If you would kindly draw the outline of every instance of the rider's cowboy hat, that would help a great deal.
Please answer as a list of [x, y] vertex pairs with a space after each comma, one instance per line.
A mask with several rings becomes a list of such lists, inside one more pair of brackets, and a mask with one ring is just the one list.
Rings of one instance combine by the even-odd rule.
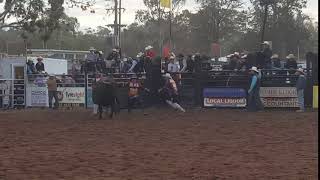
[[43, 57], [39, 56], [38, 58], [37, 56], [37, 61], [42, 61], [43, 59]]
[[266, 45], [270, 46], [270, 43], [268, 41], [264, 41], [262, 44], [262, 45]]
[[90, 47], [89, 51], [95, 51], [96, 49], [94, 47]]
[[253, 71], [254, 71], [258, 73], [259, 73], [258, 68], [254, 66], [250, 69], [248, 70]]
[[292, 54], [290, 54], [285, 58], [290, 59], [294, 59], [296, 57]]

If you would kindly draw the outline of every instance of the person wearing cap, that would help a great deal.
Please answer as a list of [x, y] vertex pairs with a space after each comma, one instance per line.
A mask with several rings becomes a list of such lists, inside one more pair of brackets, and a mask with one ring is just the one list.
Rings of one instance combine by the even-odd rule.
[[186, 59], [185, 59], [183, 54], [180, 53], [177, 57], [178, 62], [180, 67], [180, 72], [185, 72], [187, 68], [187, 63]]
[[180, 71], [180, 67], [179, 63], [175, 62], [175, 58], [172, 54], [169, 58], [169, 62], [167, 72], [172, 73], [178, 73]]
[[186, 62], [187, 67], [186, 68], [186, 72], [194, 72], [194, 55], [189, 54], [187, 57]]
[[154, 51], [153, 52], [153, 47], [150, 45], [146, 47], [145, 50], [145, 56], [150, 58], [151, 60], [155, 58], [156, 55]]
[[265, 41], [262, 43], [263, 47], [262, 54], [264, 59], [264, 63], [263, 64], [267, 67], [261, 67], [264, 68], [271, 69], [271, 61], [272, 51], [270, 45], [271, 44], [267, 41]]
[[57, 109], [59, 104], [57, 88], [57, 81], [54, 75], [50, 75], [48, 80], [47, 81], [48, 92], [49, 102], [49, 108], [52, 108], [52, 103], [53, 97], [55, 101], [54, 105], [54, 109]]
[[272, 55], [271, 59], [272, 65], [272, 69], [281, 69], [282, 68], [281, 61], [278, 54], [273, 54], [275, 55]]
[[248, 110], [253, 112], [258, 111], [263, 109], [263, 106], [260, 97], [260, 93], [261, 79], [259, 75], [259, 71], [258, 68], [253, 66], [249, 71], [249, 72], [251, 75], [251, 80], [250, 87], [248, 91]]
[[97, 68], [96, 65], [98, 57], [97, 52], [96, 54], [96, 49], [92, 47], [90, 47], [89, 52], [90, 53], [87, 53], [86, 57], [85, 61], [86, 59], [85, 63], [86, 71], [89, 72], [96, 72]]
[[[120, 57], [121, 59], [120, 52], [120, 48], [116, 48], [112, 49], [112, 52], [110, 53], [109, 54], [106, 59], [106, 60], [110, 62], [111, 60], [111, 63], [107, 63], [107, 64], [111, 64], [111, 69], [117, 69], [120, 71]], [[112, 70], [112, 72], [116, 72], [113, 70]]]
[[231, 55], [229, 63], [227, 69], [233, 71], [234, 69], [235, 71], [238, 66], [240, 57], [239, 58], [239, 54], [235, 53], [236, 54]]
[[141, 52], [139, 52], [136, 57], [137, 58], [133, 58], [132, 60], [132, 64], [131, 67], [130, 67], [128, 72], [131, 73], [137, 73], [145, 71], [143, 69], [143, 64], [141, 60], [141, 59], [143, 55], [143, 53]]
[[42, 57], [38, 57], [37, 60], [38, 62], [36, 64], [36, 71], [39, 73], [41, 73], [45, 71], [44, 63], [43, 62], [43, 58]]
[[297, 69], [297, 70], [295, 74], [299, 76], [297, 81], [296, 86], [298, 98], [299, 109], [300, 108], [297, 112], [303, 112], [305, 111], [304, 98], [304, 92], [306, 88], [306, 83], [307, 85], [305, 74], [303, 69], [301, 68]]
[[176, 110], [178, 110], [182, 112], [186, 112], [179, 104], [178, 96], [179, 96], [178, 92], [178, 88], [175, 82], [169, 73], [167, 73], [163, 76], [165, 79], [165, 83], [163, 88], [159, 89], [159, 91], [162, 95], [162, 96], [167, 104]]
[[289, 54], [286, 58], [286, 62], [285, 67], [287, 69], [289, 69], [289, 73], [292, 74], [294, 74], [296, 70], [297, 69], [298, 69], [297, 61], [296, 60], [294, 55], [293, 54]]
[[238, 70], [242, 70], [243, 71], [248, 69], [247, 58], [247, 54], [245, 54], [240, 57], [238, 65], [236, 69]]
[[27, 62], [27, 74], [35, 74], [36, 73], [36, 69], [34, 64], [32, 60], [29, 59]]

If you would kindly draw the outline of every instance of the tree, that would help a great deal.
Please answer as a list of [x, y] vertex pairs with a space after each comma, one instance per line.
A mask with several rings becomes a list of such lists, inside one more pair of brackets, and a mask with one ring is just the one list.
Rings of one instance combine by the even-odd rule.
[[[48, 11], [54, 12], [58, 10], [63, 10], [63, 4], [66, 3], [70, 7], [79, 7], [85, 10], [95, 2], [92, 0], [35, 0], [3, 0], [5, 1], [0, 1], [0, 3], [4, 8], [3, 12], [0, 12], [0, 29], [7, 28], [26, 29], [30, 30], [34, 30], [37, 21], [41, 19], [45, 14]], [[59, 14], [54, 14], [57, 16], [54, 18], [59, 18]], [[9, 21], [14, 18], [16, 21]], [[47, 5], [51, 7], [49, 9]]]

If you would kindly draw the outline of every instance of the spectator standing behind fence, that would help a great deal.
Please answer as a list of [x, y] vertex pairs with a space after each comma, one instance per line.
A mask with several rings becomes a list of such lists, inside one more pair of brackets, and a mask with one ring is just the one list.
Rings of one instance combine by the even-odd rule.
[[249, 71], [249, 72], [252, 76], [251, 79], [251, 83], [250, 87], [248, 91], [248, 110], [254, 112], [261, 110], [263, 110], [263, 106], [261, 101], [260, 94], [261, 78], [259, 74], [259, 71], [257, 67], [252, 67]]
[[264, 63], [266, 67], [262, 67], [264, 68], [271, 69], [271, 61], [272, 51], [270, 45], [271, 44], [267, 41], [265, 41], [261, 44], [263, 45], [262, 56], [263, 54]]
[[289, 69], [289, 73], [292, 74], [293, 74], [297, 71], [295, 70], [298, 69], [297, 64], [297, 62], [294, 55], [293, 54], [289, 54], [286, 58], [287, 60], [285, 66], [286, 69]]
[[180, 71], [181, 72], [185, 72], [187, 68], [187, 63], [186, 59], [185, 59], [183, 54], [179, 54], [177, 58], [180, 68], [179, 72]]
[[186, 67], [186, 72], [194, 72], [194, 62], [195, 64], [194, 60], [194, 56], [192, 55], [188, 55], [186, 62], [187, 68]]
[[304, 92], [306, 88], [306, 79], [304, 71], [302, 68], [300, 68], [296, 71], [296, 75], [300, 76], [299, 77], [296, 84], [298, 99], [299, 108], [301, 108], [296, 112], [303, 112], [305, 111], [304, 98]]
[[37, 60], [38, 62], [36, 64], [36, 69], [38, 73], [44, 73], [45, 71], [44, 63], [43, 62], [43, 58], [42, 57], [38, 57]]
[[272, 69], [278, 69], [278, 70], [282, 68], [281, 61], [278, 54], [273, 54], [275, 55], [272, 55], [271, 59], [272, 65]]
[[52, 108], [52, 102], [53, 98], [55, 99], [54, 108], [55, 109], [57, 109], [59, 104], [57, 90], [57, 84], [56, 79], [54, 75], [50, 75], [48, 80], [47, 81], [48, 90], [49, 102], [49, 108]]
[[35, 74], [36, 73], [36, 69], [34, 64], [32, 60], [29, 59], [27, 62], [27, 74]]

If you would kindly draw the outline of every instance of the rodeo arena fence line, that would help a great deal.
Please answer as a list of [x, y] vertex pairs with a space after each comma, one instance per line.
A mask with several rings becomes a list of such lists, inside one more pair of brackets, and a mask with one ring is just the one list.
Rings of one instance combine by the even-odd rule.
[[[250, 77], [247, 71], [219, 70], [211, 70], [207, 67], [202, 67], [202, 70], [193, 72], [171, 73], [173, 77], [179, 76], [177, 83], [179, 94], [180, 103], [184, 106], [191, 107], [198, 106], [209, 108], [245, 108], [248, 104], [248, 96], [247, 92], [250, 85]], [[46, 83], [49, 74], [25, 74], [23, 79], [0, 79], [0, 109], [25, 108], [39, 108], [48, 107], [48, 91]], [[298, 76], [294, 74], [293, 69], [284, 69], [280, 70], [274, 69], [260, 69], [261, 82], [260, 97], [265, 108], [298, 108], [298, 102], [297, 91], [295, 87]], [[60, 75], [55, 75], [57, 79], [59, 107], [74, 108], [93, 108], [92, 93], [92, 85], [95, 80], [95, 73], [84, 73], [69, 75], [64, 74]], [[142, 95], [147, 105], [152, 105], [157, 97], [157, 91], [161, 86], [162, 75], [161, 68], [148, 73], [109, 73], [115, 81], [117, 86], [118, 96], [121, 108], [127, 108], [128, 92], [128, 84], [132, 76], [137, 76], [139, 81], [147, 88], [151, 90], [151, 93], [146, 93]], [[318, 82], [317, 55], [313, 56], [307, 56], [307, 65], [305, 69], [307, 81], [307, 88], [305, 91], [305, 105], [308, 107], [318, 108]]]
[[[245, 108], [247, 105], [247, 92], [249, 85], [249, 76], [246, 72], [236, 71], [207, 71], [209, 72], [189, 73], [178, 73], [181, 77], [181, 81], [177, 83], [179, 88], [181, 104], [188, 107], [195, 106], [222, 108]], [[4, 109], [34, 107], [48, 107], [48, 90], [46, 86], [46, 80], [49, 75], [28, 75], [26, 79], [0, 79], [0, 108]], [[298, 108], [297, 94], [295, 84], [298, 76], [286, 73], [291, 70], [261, 70], [262, 88], [261, 86], [260, 94], [263, 104], [267, 108]], [[55, 75], [58, 77], [58, 98], [60, 107], [74, 108], [76, 107], [89, 108], [93, 107], [92, 96], [92, 84], [95, 80], [94, 75], [77, 75], [70, 81], [59, 82], [63, 78], [67, 79], [72, 77], [69, 75]], [[112, 75], [118, 87], [118, 96], [122, 109], [127, 107], [127, 98], [128, 83], [131, 77], [136, 74], [130, 73], [113, 73]], [[311, 70], [307, 70], [308, 88], [305, 93], [306, 101], [306, 106], [315, 106], [314, 100], [316, 100], [313, 96], [317, 94], [315, 91], [317, 84], [312, 81]], [[137, 74], [139, 80], [142, 84], [146, 84], [148, 80], [145, 73]]]

